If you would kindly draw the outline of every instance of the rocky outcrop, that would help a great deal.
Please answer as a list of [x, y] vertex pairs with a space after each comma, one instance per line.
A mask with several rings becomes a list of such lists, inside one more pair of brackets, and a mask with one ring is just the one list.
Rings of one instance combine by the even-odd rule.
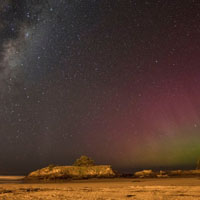
[[30, 173], [26, 178], [26, 179], [31, 180], [46, 180], [65, 179], [76, 179], [95, 178], [104, 178], [115, 177], [115, 174], [110, 165], [100, 165], [98, 166], [52, 166], [40, 169], [36, 171]]
[[172, 176], [185, 177], [192, 176], [190, 177], [196, 176], [200, 176], [200, 169], [196, 169], [198, 170], [177, 170], [171, 171], [169, 172], [169, 176], [174, 177]]
[[155, 175], [155, 173], [151, 170], [142, 170], [144, 171], [139, 171], [134, 173], [134, 176], [140, 178], [150, 177], [154, 177]]
[[168, 178], [169, 176], [167, 172], [165, 171], [160, 170], [159, 173], [156, 174], [157, 178]]
[[178, 177], [199, 177], [200, 175], [200, 170], [180, 170], [164, 171], [154, 172], [151, 170], [142, 170], [144, 171], [139, 171], [134, 173], [134, 177], [139, 178], [161, 178]]

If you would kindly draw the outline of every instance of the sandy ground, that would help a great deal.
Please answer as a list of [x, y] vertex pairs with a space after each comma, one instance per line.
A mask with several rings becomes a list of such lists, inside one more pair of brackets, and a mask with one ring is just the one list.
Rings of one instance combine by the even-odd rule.
[[[4, 179], [4, 180], [0, 177], [1, 182], [0, 185], [0, 200], [80, 200], [147, 200], [193, 200], [200, 199], [200, 178], [184, 178], [174, 179], [170, 178], [166, 179], [122, 179], [100, 180], [73, 181], [66, 183], [24, 183], [20, 183], [17, 179], [17, 177], [13, 178]], [[18, 182], [12, 182], [17, 180]]]

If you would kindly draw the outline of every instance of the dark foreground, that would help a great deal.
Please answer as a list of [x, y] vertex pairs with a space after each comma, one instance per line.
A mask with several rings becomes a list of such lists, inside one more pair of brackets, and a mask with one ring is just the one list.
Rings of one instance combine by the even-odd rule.
[[17, 177], [9, 177], [5, 178], [0, 177], [0, 200], [127, 200], [125, 199], [134, 200], [195, 200], [200, 199], [200, 178], [183, 178], [149, 179], [106, 179], [94, 180], [74, 181], [63, 183], [24, 183], [17, 179]]

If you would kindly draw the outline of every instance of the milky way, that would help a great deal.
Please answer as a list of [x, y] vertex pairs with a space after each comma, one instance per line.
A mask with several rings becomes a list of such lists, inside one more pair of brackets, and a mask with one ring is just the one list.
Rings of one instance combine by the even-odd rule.
[[107, 163], [122, 171], [131, 171], [136, 168], [194, 168], [196, 161], [200, 156], [200, 36], [200, 6], [199, 1], [152, 1], [135, 0], [129, 1], [117, 0], [88, 0], [84, 1], [78, 0], [45, 0], [22, 0], [18, 1], [10, 0], [2, 0], [0, 7], [0, 130], [1, 137], [0, 144], [0, 156], [1, 160], [0, 173], [24, 173], [47, 165], [51, 163], [60, 164], [70, 164], [79, 156], [84, 154], [90, 156], [98, 163]]

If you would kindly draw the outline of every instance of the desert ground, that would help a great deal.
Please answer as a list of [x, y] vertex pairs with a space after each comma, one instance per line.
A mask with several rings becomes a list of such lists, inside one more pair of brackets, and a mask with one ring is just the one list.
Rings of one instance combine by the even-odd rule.
[[109, 179], [74, 181], [65, 182], [49, 183], [25, 183], [19, 180], [23, 177], [0, 177], [0, 200], [80, 200], [147, 200], [195, 200], [200, 199], [200, 178], [174, 178], [152, 179]]

